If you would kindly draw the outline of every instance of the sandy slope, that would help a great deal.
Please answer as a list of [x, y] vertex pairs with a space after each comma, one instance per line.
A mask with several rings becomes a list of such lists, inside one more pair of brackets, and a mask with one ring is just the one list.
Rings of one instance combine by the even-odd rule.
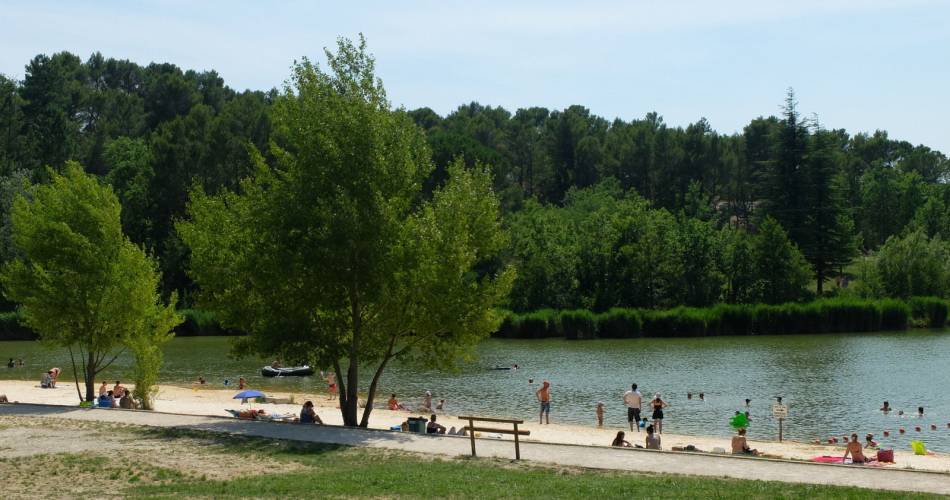
[[[232, 399], [237, 389], [210, 388], [203, 386], [187, 387], [161, 386], [156, 403], [156, 411], [197, 415], [228, 415], [225, 409], [242, 409], [241, 401]], [[521, 426], [532, 433], [523, 440], [555, 443], [608, 446], [620, 427], [600, 429], [593, 427], [561, 424], [543, 425], [530, 421]], [[0, 394], [6, 394], [10, 401], [51, 404], [74, 405], [79, 401], [73, 384], [62, 384], [56, 389], [40, 390], [35, 382], [0, 381]], [[315, 395], [311, 394], [267, 393], [271, 398], [294, 398], [295, 404], [249, 404], [242, 407], [264, 408], [268, 414], [297, 414], [305, 399], [313, 401], [320, 416], [327, 424], [342, 425], [342, 419], [335, 401], [328, 400], [326, 394]], [[770, 455], [787, 458], [806, 460], [819, 455], [842, 455], [844, 450], [843, 446], [826, 446], [787, 441], [780, 443], [772, 441], [757, 441], [754, 435], [749, 437], [751, 446]], [[950, 456], [942, 454], [926, 456], [916, 456], [909, 452], [896, 451], [896, 467], [950, 472]], [[729, 438], [663, 434], [663, 449], [690, 444], [701, 450], [710, 451], [717, 447], [729, 450]], [[413, 413], [374, 409], [369, 427], [384, 429], [400, 424]], [[449, 413], [439, 415], [439, 422], [448, 427], [466, 425]], [[642, 444], [645, 434], [627, 433], [628, 442]]]

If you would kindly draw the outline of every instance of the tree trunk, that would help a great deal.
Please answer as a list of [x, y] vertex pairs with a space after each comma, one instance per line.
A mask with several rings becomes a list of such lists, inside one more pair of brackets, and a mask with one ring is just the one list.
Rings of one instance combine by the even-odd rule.
[[94, 401], [95, 397], [94, 392], [94, 386], [96, 370], [95, 355], [91, 350], [88, 354], [88, 358], [84, 378], [86, 393], [86, 401]]
[[378, 384], [380, 378], [386, 365], [391, 358], [392, 350], [395, 343], [395, 337], [394, 335], [385, 358], [381, 362], [374, 375], [370, 385], [364, 410], [360, 425], [360, 427], [368, 427], [369, 418], [372, 411]]
[[816, 277], [817, 281], [816, 290], [818, 296], [820, 297], [823, 293], [823, 284], [825, 277], [824, 269], [820, 268], [816, 268]]
[[351, 358], [348, 365], [346, 394], [345, 398], [341, 402], [341, 410], [344, 426], [355, 427], [359, 424], [357, 419], [358, 409], [358, 359]]

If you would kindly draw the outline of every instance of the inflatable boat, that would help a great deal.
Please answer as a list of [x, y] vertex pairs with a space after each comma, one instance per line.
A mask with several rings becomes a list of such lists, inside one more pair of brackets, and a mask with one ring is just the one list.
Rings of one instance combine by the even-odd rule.
[[314, 374], [314, 370], [310, 366], [304, 365], [305, 366], [274, 368], [270, 366], [266, 366], [261, 369], [261, 375], [265, 377], [275, 377], [298, 376], [309, 376]]

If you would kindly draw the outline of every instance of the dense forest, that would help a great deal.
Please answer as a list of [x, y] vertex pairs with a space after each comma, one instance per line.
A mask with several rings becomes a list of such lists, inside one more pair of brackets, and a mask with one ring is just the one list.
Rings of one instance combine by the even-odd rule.
[[[776, 90], [778, 116], [756, 117], [739, 134], [720, 134], [703, 118], [685, 127], [668, 126], [657, 112], [632, 121], [607, 120], [578, 105], [559, 110], [526, 107], [513, 112], [476, 103], [466, 104], [444, 117], [427, 108], [404, 110], [426, 134], [435, 167], [425, 186], [429, 191], [443, 183], [452, 160], [489, 165], [510, 241], [503, 257], [516, 265], [518, 276], [507, 307], [518, 312], [548, 308], [605, 311], [615, 307], [657, 308], [735, 303], [783, 303], [830, 295], [873, 297], [949, 296], [950, 287], [950, 162], [940, 151], [890, 138], [885, 131], [854, 134], [827, 127], [799, 110], [793, 91]], [[192, 305], [194, 286], [187, 273], [189, 255], [174, 227], [184, 215], [190, 189], [197, 185], [210, 193], [236, 189], [252, 167], [254, 151], [267, 151], [273, 128], [271, 113], [277, 90], [235, 92], [213, 71], [184, 71], [171, 63], [142, 65], [94, 54], [86, 60], [65, 52], [30, 60], [22, 82], [0, 76], [0, 260], [9, 260], [17, 250], [10, 240], [9, 213], [13, 199], [74, 160], [113, 188], [122, 203], [122, 226], [131, 239], [160, 260], [163, 293], [178, 292], [181, 309]]]

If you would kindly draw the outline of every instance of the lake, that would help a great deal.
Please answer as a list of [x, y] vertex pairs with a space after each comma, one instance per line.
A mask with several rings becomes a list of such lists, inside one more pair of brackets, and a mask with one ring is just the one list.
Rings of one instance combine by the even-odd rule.
[[[777, 422], [771, 418], [769, 406], [779, 394], [791, 408], [785, 427], [787, 438], [805, 441], [853, 432], [874, 434], [878, 441], [906, 450], [911, 437], [922, 439], [932, 449], [950, 452], [950, 396], [950, 332], [913, 331], [875, 334], [571, 341], [559, 340], [488, 340], [477, 346], [477, 359], [465, 363], [455, 373], [421, 370], [398, 364], [391, 365], [381, 384], [382, 400], [395, 391], [403, 402], [415, 404], [429, 388], [437, 399], [448, 399], [447, 411], [537, 419], [534, 392], [542, 378], [552, 382], [552, 421], [593, 425], [595, 402], [604, 401], [609, 425], [623, 425], [626, 413], [620, 397], [632, 382], [638, 383], [646, 398], [659, 391], [669, 404], [663, 429], [676, 434], [729, 435], [728, 421], [736, 409], [745, 411], [744, 398], [751, 398], [751, 435], [773, 439], [777, 436]], [[266, 379], [259, 374], [263, 359], [229, 359], [229, 338], [220, 337], [194, 337], [174, 339], [167, 348], [162, 382], [185, 385], [203, 375], [213, 385], [244, 375], [255, 388], [288, 391], [325, 391], [325, 384], [318, 377]], [[36, 342], [0, 342], [0, 360], [21, 356], [29, 366], [16, 369], [0, 368], [0, 379], [39, 380], [42, 371], [56, 365], [66, 370], [60, 380], [71, 381], [70, 361], [66, 350], [47, 348]], [[130, 357], [123, 355], [102, 379], [127, 378]], [[886, 399], [896, 411], [886, 416], [877, 410]], [[518, 364], [521, 369], [505, 371], [490, 368]], [[913, 417], [918, 406], [925, 406], [924, 418]], [[905, 437], [897, 434], [900, 425], [908, 429]], [[898, 408], [909, 414], [901, 419], [896, 415]], [[881, 434], [886, 428], [892, 432], [890, 440]], [[918, 424], [924, 429], [919, 435], [912, 428]], [[698, 392], [705, 392], [705, 401], [698, 401]], [[364, 372], [364, 384], [372, 374]]]

